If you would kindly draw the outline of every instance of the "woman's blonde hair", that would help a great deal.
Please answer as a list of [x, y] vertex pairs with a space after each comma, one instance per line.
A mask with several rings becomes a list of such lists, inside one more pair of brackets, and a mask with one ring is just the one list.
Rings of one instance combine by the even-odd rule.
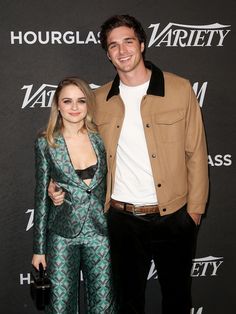
[[55, 147], [55, 137], [60, 133], [63, 128], [63, 122], [61, 116], [60, 111], [58, 111], [58, 103], [60, 94], [63, 88], [70, 85], [75, 85], [83, 92], [86, 99], [87, 109], [87, 114], [84, 120], [84, 124], [83, 128], [91, 132], [97, 132], [96, 125], [93, 123], [92, 116], [93, 107], [95, 106], [95, 97], [93, 92], [89, 85], [84, 81], [76, 77], [67, 77], [59, 82], [52, 100], [51, 109], [48, 124], [46, 129], [43, 134], [47, 141], [50, 146]]

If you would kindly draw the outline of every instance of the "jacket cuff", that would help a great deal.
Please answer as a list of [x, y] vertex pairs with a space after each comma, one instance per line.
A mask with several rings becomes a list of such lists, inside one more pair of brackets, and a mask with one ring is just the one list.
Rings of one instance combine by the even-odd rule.
[[204, 203], [198, 204], [200, 203], [194, 203], [188, 202], [187, 205], [187, 211], [190, 213], [200, 214], [204, 214], [205, 212], [206, 204]]
[[33, 254], [37, 254], [42, 255], [46, 254], [46, 245], [42, 245], [39, 243], [34, 243], [33, 246]]

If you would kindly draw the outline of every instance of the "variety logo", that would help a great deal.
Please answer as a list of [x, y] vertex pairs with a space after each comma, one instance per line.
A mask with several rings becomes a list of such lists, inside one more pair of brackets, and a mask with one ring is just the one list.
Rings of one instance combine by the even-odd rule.
[[218, 154], [214, 156], [210, 155], [208, 155], [208, 164], [213, 167], [216, 166], [216, 167], [225, 166], [231, 166], [232, 164], [232, 155], [230, 154], [221, 155], [223, 154]]
[[191, 310], [190, 314], [202, 314], [203, 312], [203, 307], [201, 307], [197, 309], [193, 308]]
[[69, 45], [74, 44], [80, 45], [94, 44], [100, 43], [98, 38], [99, 34], [92, 31], [83, 34], [79, 31], [68, 31], [64, 32], [56, 31], [37, 31], [39, 32], [29, 31], [24, 32], [22, 31], [10, 31], [10, 41], [12, 45], [19, 44], [17, 45], [27, 44], [29, 45], [40, 44], [44, 45], [49, 44], [55, 45], [56, 44], [65, 44]]
[[203, 277], [208, 276], [212, 277], [213, 276], [217, 276], [217, 271], [218, 273], [219, 269], [223, 262], [223, 257], [219, 257], [207, 256], [209, 257], [199, 258], [193, 259], [193, 262], [191, 274], [192, 277]]
[[29, 214], [29, 216], [28, 223], [26, 227], [26, 231], [28, 231], [32, 228], [34, 223], [33, 224], [34, 218], [34, 209], [29, 209], [24, 213]]
[[55, 91], [55, 90], [57, 86], [55, 85], [46, 84], [42, 84], [40, 88], [39, 88], [34, 92], [32, 91], [33, 87], [33, 84], [29, 85], [24, 85], [21, 90], [26, 90], [25, 95], [21, 109], [22, 108], [23, 109], [27, 107], [32, 108], [36, 106], [38, 106], [42, 108], [50, 107]]
[[[57, 86], [56, 85], [46, 84], [42, 84], [38, 89], [34, 91], [33, 88], [33, 84], [29, 85], [25, 85], [20, 89], [25, 90], [25, 94], [23, 102], [21, 107], [22, 109], [29, 108], [33, 108], [38, 107], [43, 108], [47, 108], [51, 107], [51, 103]], [[199, 104], [202, 108], [204, 100], [208, 83], [209, 82], [203, 82], [201, 86], [199, 82], [195, 82], [193, 85], [193, 89], [198, 99], [199, 103]], [[90, 85], [91, 89], [95, 89], [99, 87], [100, 86], [92, 83]]]
[[229, 34], [231, 25], [225, 25], [217, 23], [206, 25], [187, 25], [174, 23], [170, 23], [160, 31], [160, 23], [152, 24], [148, 27], [153, 30], [148, 44], [148, 48], [153, 46], [158, 47], [164, 46], [167, 47], [213, 47], [211, 46], [221, 47], [224, 45], [225, 37]]
[[[210, 256], [202, 258], [197, 258], [192, 260], [192, 267], [191, 274], [189, 274], [193, 277], [201, 277], [210, 276], [208, 277], [216, 276], [219, 269], [223, 262], [223, 257], [217, 257]], [[158, 277], [157, 270], [156, 272], [154, 261], [152, 261], [152, 262], [147, 279], [149, 280], [152, 279], [157, 279]]]

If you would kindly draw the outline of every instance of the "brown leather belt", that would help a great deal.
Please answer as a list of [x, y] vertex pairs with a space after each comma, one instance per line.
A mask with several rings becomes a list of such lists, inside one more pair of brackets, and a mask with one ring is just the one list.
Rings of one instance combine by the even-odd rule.
[[158, 213], [160, 212], [159, 207], [158, 205], [153, 205], [139, 206], [128, 203], [122, 202], [112, 199], [111, 200], [110, 204], [113, 208], [125, 211], [131, 212], [134, 214], [149, 214]]

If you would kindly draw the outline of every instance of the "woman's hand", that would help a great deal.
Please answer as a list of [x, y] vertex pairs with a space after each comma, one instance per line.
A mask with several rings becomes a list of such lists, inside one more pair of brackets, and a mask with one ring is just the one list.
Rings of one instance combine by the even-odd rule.
[[44, 254], [40, 255], [41, 254], [34, 254], [32, 260], [32, 264], [38, 271], [39, 269], [39, 264], [42, 263], [44, 269], [46, 269], [46, 258]]

